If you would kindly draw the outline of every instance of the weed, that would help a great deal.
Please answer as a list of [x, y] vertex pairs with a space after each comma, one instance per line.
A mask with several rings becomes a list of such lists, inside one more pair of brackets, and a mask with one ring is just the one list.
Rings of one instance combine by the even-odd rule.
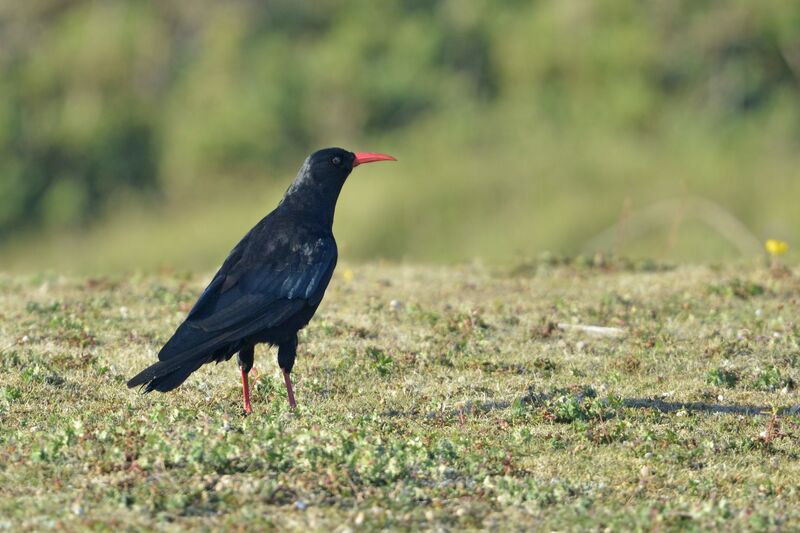
[[739, 381], [739, 376], [735, 371], [722, 368], [716, 368], [707, 372], [705, 376], [705, 382], [710, 385], [719, 387], [734, 388]]

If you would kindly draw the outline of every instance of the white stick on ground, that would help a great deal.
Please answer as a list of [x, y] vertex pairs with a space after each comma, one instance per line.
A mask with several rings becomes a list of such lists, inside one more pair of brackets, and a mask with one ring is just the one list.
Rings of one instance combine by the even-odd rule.
[[609, 327], [590, 325], [562, 323], [558, 323], [557, 328], [563, 331], [572, 330], [579, 331], [595, 335], [616, 337], [623, 336], [627, 333], [625, 329], [614, 327]]

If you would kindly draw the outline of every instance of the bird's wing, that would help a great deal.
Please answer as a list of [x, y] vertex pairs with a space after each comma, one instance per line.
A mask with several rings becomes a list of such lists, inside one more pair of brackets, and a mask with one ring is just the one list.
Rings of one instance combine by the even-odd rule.
[[319, 304], [335, 267], [337, 255], [335, 242], [331, 235], [308, 238], [284, 239], [276, 238], [262, 242], [257, 238], [245, 238], [233, 251], [192, 309], [187, 318], [158, 355], [162, 361], [189, 354], [213, 351], [222, 345], [243, 339], [264, 329], [277, 327], [305, 307]]

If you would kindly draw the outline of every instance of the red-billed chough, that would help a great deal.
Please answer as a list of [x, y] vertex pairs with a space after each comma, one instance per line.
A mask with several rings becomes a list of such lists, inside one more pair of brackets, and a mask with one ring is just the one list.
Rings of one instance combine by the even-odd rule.
[[248, 375], [254, 363], [254, 346], [260, 342], [278, 346], [278, 363], [283, 372], [289, 402], [292, 408], [296, 406], [290, 376], [295, 361], [298, 331], [307, 325], [320, 303], [333, 273], [338, 255], [332, 228], [336, 203], [341, 189], [352, 170], [360, 164], [395, 159], [388, 155], [373, 153], [353, 153], [337, 147], [318, 151], [307, 158], [279, 205], [248, 232], [232, 251], [182, 323], [158, 354], [159, 361], [138, 374], [127, 383], [128, 387], [143, 385], [145, 392], [173, 390], [184, 382], [190, 374], [206, 363], [228, 360], [237, 352], [242, 378], [245, 412], [251, 412]]

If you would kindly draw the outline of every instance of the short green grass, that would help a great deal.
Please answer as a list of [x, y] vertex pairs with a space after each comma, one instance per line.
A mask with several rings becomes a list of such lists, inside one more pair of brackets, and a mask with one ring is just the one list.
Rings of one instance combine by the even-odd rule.
[[[753, 265], [666, 268], [648, 263], [565, 261], [550, 258], [503, 272], [478, 267], [417, 267], [380, 264], [340, 267], [317, 316], [303, 334], [295, 378], [299, 410], [290, 413], [272, 350], [258, 349], [253, 416], [243, 416], [238, 371], [234, 362], [204, 368], [173, 394], [142, 395], [125, 387], [125, 380], [150, 362], [203, 287], [205, 275], [177, 274], [92, 279], [51, 276], [0, 276], [0, 530], [156, 528], [328, 530], [394, 528], [581, 530], [781, 529], [800, 521], [800, 473], [796, 382], [800, 379], [800, 276]], [[624, 337], [597, 336], [556, 326], [560, 323], [622, 327]]]

